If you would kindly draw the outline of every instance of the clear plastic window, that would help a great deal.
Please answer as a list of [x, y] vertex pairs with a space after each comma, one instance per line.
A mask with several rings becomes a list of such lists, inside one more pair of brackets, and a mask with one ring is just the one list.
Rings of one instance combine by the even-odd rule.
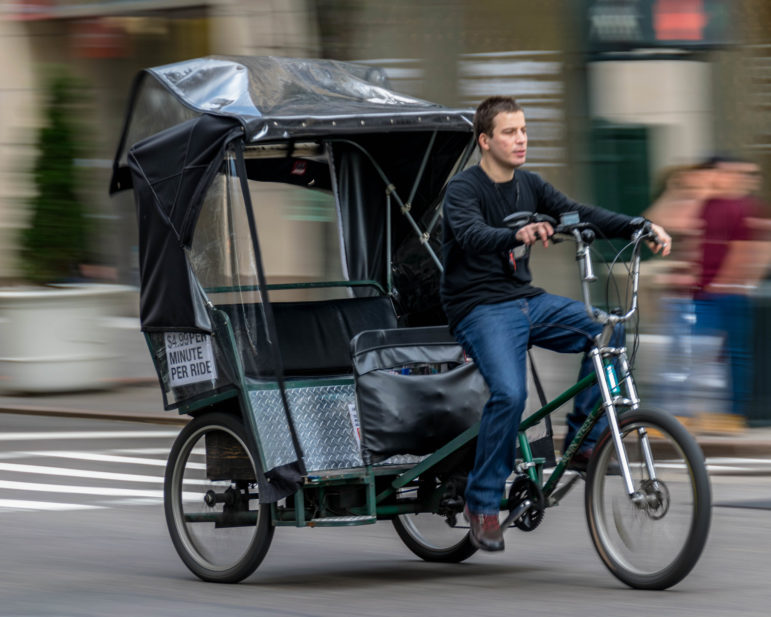
[[[257, 272], [257, 262], [240, 181], [233, 158], [228, 157], [207, 192], [198, 219], [188, 256], [192, 270], [206, 295], [215, 307], [226, 313], [233, 329], [237, 349], [246, 376], [261, 379], [275, 376], [275, 364]], [[249, 187], [269, 296], [272, 303], [316, 301], [349, 296], [346, 286], [324, 286], [330, 282], [343, 282], [336, 211], [333, 195], [329, 192], [285, 184], [249, 181]]]

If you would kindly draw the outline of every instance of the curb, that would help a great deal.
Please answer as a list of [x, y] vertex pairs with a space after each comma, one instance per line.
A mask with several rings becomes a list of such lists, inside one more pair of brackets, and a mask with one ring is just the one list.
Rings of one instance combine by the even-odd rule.
[[190, 417], [186, 415], [176, 415], [172, 413], [168, 415], [124, 412], [109, 412], [59, 408], [32, 407], [22, 406], [1, 406], [0, 413], [57, 417], [66, 417], [88, 419], [151, 423], [158, 424], [183, 426], [189, 421]]
[[[0, 413], [57, 417], [69, 417], [76, 418], [148, 423], [178, 426], [183, 426], [190, 420], [190, 416], [171, 412], [145, 413], [137, 413], [114, 411], [96, 411], [79, 409], [13, 405], [0, 406]], [[750, 437], [733, 439], [724, 437], [702, 437], [695, 435], [696, 440], [706, 458], [717, 457], [748, 457], [753, 458], [771, 457], [771, 441], [758, 439]], [[560, 437], [555, 433], [555, 442]]]
[[745, 440], [741, 439], [733, 440], [725, 440], [725, 438], [713, 439], [700, 439], [697, 435], [696, 440], [701, 448], [705, 458], [718, 457], [747, 457], [752, 458], [771, 457], [771, 442], [758, 440], [749, 438]]

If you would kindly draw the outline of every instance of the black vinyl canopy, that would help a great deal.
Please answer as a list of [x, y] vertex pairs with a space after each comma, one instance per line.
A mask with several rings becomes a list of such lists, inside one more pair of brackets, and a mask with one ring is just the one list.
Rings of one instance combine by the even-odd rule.
[[[239, 140], [245, 148], [285, 144], [283, 159], [247, 160], [247, 175], [253, 179], [298, 183], [293, 167], [295, 144], [310, 141], [319, 145], [327, 159], [314, 161], [311, 170], [320, 181], [313, 186], [333, 189], [337, 200], [348, 278], [385, 282], [388, 275], [387, 253], [393, 254], [417, 233], [409, 221], [419, 221], [435, 207], [449, 175], [471, 142], [473, 111], [452, 109], [391, 91], [382, 69], [338, 61], [268, 57], [237, 57], [211, 56], [144, 70], [135, 80], [120, 145], [114, 161], [111, 192], [134, 188], [139, 223], [141, 292], [140, 313], [143, 331], [168, 330], [212, 331], [204, 301], [186, 257], [205, 192], [216, 175], [228, 146]], [[410, 219], [395, 216], [391, 245], [386, 247], [384, 229], [388, 202], [410, 214]]]

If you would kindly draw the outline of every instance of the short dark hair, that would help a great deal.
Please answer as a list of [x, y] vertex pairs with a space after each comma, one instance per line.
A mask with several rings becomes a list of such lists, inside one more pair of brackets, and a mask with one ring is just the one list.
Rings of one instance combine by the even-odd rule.
[[506, 112], [519, 112], [523, 110], [513, 97], [507, 96], [492, 96], [483, 100], [476, 109], [474, 117], [474, 126], [475, 138], [477, 141], [481, 134], [492, 135], [494, 124], [494, 119], [499, 113]]

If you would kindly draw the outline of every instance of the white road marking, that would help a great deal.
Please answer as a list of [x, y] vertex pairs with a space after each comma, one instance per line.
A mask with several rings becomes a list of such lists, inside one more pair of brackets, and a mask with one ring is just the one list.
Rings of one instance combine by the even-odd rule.
[[64, 485], [40, 483], [34, 483], [0, 480], [0, 489], [6, 489], [20, 491], [29, 491], [103, 496], [146, 497], [163, 498], [163, 491], [159, 490], [150, 490], [96, 487]]
[[[89, 452], [67, 451], [31, 451], [29, 452], [18, 453], [26, 457], [45, 457], [116, 463], [166, 467], [167, 461], [162, 459], [134, 457], [122, 456]], [[188, 462], [187, 468], [205, 469], [204, 464]]]
[[9, 499], [0, 499], [0, 509], [29, 510], [59, 511], [78, 510], [104, 509], [104, 506], [64, 503], [23, 500]]
[[[34, 465], [7, 463], [0, 463], [0, 470], [17, 473], [30, 473], [42, 475], [72, 477], [112, 480], [123, 482], [140, 482], [161, 484], [165, 481], [163, 476], [152, 476], [87, 470], [57, 467]], [[211, 483], [204, 478], [199, 479], [189, 478], [184, 481], [187, 484], [202, 485]], [[206, 465], [189, 463], [186, 468], [206, 469]]]
[[77, 439], [105, 439], [138, 438], [146, 439], [161, 438], [175, 438], [180, 431], [62, 431], [60, 432], [20, 432], [0, 433], [0, 441], [27, 441]]
[[[27, 491], [59, 493], [104, 496], [121, 497], [143, 497], [163, 499], [163, 490], [149, 490], [80, 486], [21, 482], [0, 480], [0, 489], [6, 489], [20, 491]], [[195, 493], [183, 493], [183, 500], [202, 500], [202, 495]]]
[[0, 471], [5, 471], [17, 473], [31, 473], [43, 475], [73, 477], [112, 480], [127, 482], [162, 483], [163, 477], [97, 471], [34, 465], [7, 463], [0, 463]]
[[159, 454], [163, 455], [168, 456], [170, 448], [120, 448], [111, 450], [113, 452], [121, 454], [137, 454], [154, 455]]

